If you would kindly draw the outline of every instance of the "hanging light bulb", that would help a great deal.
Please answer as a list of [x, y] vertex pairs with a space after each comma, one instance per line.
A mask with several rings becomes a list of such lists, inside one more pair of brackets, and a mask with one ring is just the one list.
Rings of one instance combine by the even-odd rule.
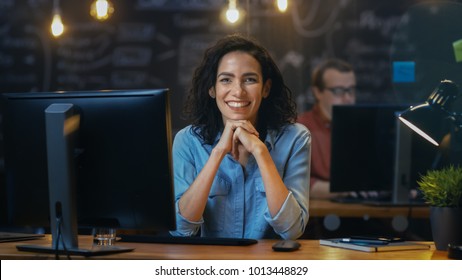
[[62, 22], [60, 14], [56, 13], [57, 14], [54, 14], [51, 26], [51, 30], [52, 34], [54, 37], [58, 37], [62, 35], [64, 31], [64, 26]]
[[51, 25], [51, 32], [54, 37], [58, 37], [62, 35], [64, 31], [64, 26], [62, 22], [61, 15], [59, 7], [59, 0], [55, 0], [54, 2], [53, 15], [53, 19]]
[[90, 15], [97, 19], [98, 20], [102, 21], [107, 19], [111, 16], [114, 11], [114, 9], [113, 5], [110, 1], [106, 0], [96, 0], [91, 4], [90, 11]]
[[226, 19], [231, 23], [236, 23], [239, 19], [240, 16], [239, 11], [237, 8], [237, 4], [236, 1], [238, 0], [229, 0], [229, 6], [227, 11], [226, 12]]
[[280, 12], [285, 12], [287, 10], [288, 4], [288, 0], [277, 0], [277, 6]]

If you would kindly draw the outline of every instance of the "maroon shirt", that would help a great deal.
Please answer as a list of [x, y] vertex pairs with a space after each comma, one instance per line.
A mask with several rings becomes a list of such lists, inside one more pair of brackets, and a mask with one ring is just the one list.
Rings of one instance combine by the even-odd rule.
[[298, 122], [304, 125], [310, 130], [312, 139], [311, 140], [311, 177], [310, 181], [312, 186], [318, 180], [330, 181], [330, 168], [331, 146], [331, 121], [326, 118], [322, 113], [318, 105], [316, 103], [312, 109], [299, 115], [297, 121]]

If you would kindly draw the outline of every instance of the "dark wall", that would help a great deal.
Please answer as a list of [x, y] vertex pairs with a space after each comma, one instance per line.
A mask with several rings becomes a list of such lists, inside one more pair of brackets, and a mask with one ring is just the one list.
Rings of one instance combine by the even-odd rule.
[[240, 7], [247, 10], [246, 19], [237, 27], [228, 27], [219, 16], [228, 1], [205, 0], [201, 1], [113, 0], [115, 12], [112, 18], [102, 24], [89, 16], [90, 0], [75, 1], [61, 0], [60, 4], [64, 23], [67, 29], [64, 35], [56, 40], [49, 33], [53, 0], [0, 0], [0, 92], [145, 88], [168, 87], [172, 89], [173, 126], [176, 130], [187, 124], [180, 118], [182, 102], [194, 68], [199, 62], [206, 47], [223, 35], [236, 32], [252, 35], [261, 41], [274, 55], [290, 87], [297, 96], [301, 111], [309, 101], [309, 73], [314, 66], [326, 57], [340, 57], [352, 63], [356, 69], [360, 91], [358, 98], [360, 102], [388, 102], [413, 101], [414, 93], [407, 92], [406, 98], [396, 94], [391, 81], [390, 49], [396, 33], [403, 26], [403, 17], [410, 6], [426, 1], [408, 0], [371, 1], [367, 0], [320, 0], [290, 1], [292, 8], [284, 14], [277, 12], [272, 0], [259, 0], [239, 1]]

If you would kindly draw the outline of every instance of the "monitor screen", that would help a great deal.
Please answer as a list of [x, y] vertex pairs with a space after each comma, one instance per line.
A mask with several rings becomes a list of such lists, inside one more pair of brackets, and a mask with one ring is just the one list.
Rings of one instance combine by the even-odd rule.
[[397, 118], [398, 113], [408, 108], [408, 105], [364, 104], [360, 105], [333, 106], [331, 161], [330, 188], [331, 192], [342, 192], [375, 191], [388, 193], [390, 201], [399, 187], [403, 193], [399, 200], [409, 200], [409, 190], [417, 188], [417, 180], [421, 174], [431, 167], [437, 152], [436, 148], [422, 138], [401, 127]]
[[332, 120], [332, 134], [330, 187], [331, 192], [368, 191], [390, 191], [393, 183], [396, 116], [395, 111], [402, 111], [407, 106], [383, 105], [346, 105], [344, 106], [334, 106]]
[[50, 227], [50, 221], [45, 110], [52, 104], [71, 104], [80, 121], [74, 138], [71, 157], [75, 175], [77, 218], [79, 227], [108, 226], [130, 229], [142, 229], [154, 231], [165, 231], [175, 228], [171, 150], [172, 135], [170, 122], [169, 93], [168, 89], [149, 90], [94, 91], [76, 92], [58, 92], [12, 93], [2, 95], [3, 128], [5, 160], [7, 226]]

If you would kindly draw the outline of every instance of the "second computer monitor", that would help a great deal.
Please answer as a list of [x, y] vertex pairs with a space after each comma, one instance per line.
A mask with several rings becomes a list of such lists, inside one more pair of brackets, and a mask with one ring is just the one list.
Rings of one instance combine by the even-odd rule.
[[[398, 128], [397, 113], [407, 108], [407, 105], [396, 105], [368, 104], [366, 105], [333, 106], [331, 161], [330, 186], [331, 192], [349, 192], [372, 191], [389, 193], [391, 199], [393, 190], [398, 180], [407, 180], [400, 182], [403, 187], [407, 188], [406, 192], [415, 187], [419, 172], [424, 172], [426, 168], [430, 167], [435, 155], [435, 149], [417, 137], [411, 136], [407, 146], [398, 150], [399, 137], [409, 136], [405, 131], [398, 135]], [[397, 173], [396, 168], [399, 167], [397, 160], [404, 155], [395, 154], [398, 152], [403, 153], [403, 149], [412, 149], [408, 151], [404, 151], [409, 161], [407, 177]]]

